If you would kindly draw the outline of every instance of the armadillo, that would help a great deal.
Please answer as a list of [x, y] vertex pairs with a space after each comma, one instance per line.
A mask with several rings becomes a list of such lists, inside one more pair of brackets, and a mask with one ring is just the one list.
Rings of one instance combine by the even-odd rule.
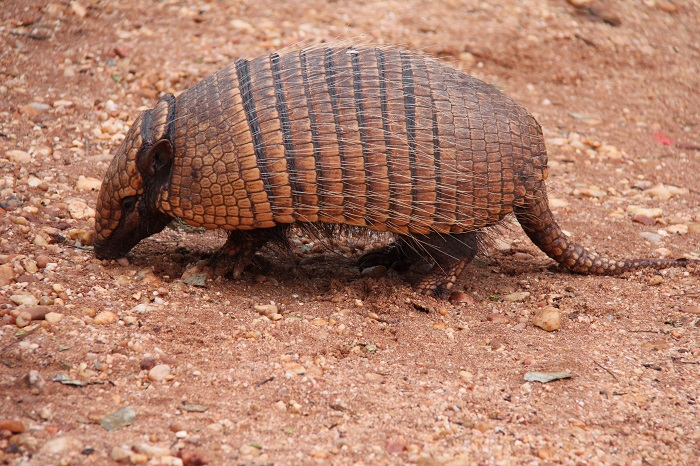
[[175, 217], [193, 226], [228, 230], [228, 239], [215, 258], [228, 260], [232, 269], [239, 272], [253, 260], [255, 251], [271, 239], [284, 234], [292, 224], [342, 225], [392, 233], [396, 239], [393, 245], [368, 253], [359, 260], [362, 267], [420, 257], [431, 259], [434, 266], [414, 284], [418, 292], [444, 297], [478, 249], [480, 233], [513, 214], [534, 244], [568, 270], [583, 274], [613, 275], [644, 267], [683, 266], [690, 261], [666, 259], [605, 259], [569, 239], [555, 221], [546, 197], [547, 155], [541, 126], [525, 108], [492, 86], [428, 57], [395, 48], [330, 44], [238, 60], [176, 96], [168, 94], [137, 117], [108, 168], [97, 200], [94, 251], [99, 258], [116, 258], [129, 252], [139, 241], [162, 230]]

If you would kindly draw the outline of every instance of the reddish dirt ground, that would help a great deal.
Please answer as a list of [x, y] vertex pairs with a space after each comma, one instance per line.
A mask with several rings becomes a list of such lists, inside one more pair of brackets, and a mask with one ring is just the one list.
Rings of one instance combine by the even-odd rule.
[[[457, 285], [468, 303], [446, 302], [415, 296], [402, 275], [391, 272], [380, 278], [361, 277], [353, 260], [371, 244], [371, 238], [340, 238], [325, 244], [299, 236], [291, 253], [263, 250], [264, 267], [235, 280], [210, 279], [196, 286], [185, 280], [201, 271], [202, 261], [223, 243], [224, 234], [177, 227], [143, 241], [124, 261], [97, 261], [90, 249], [96, 191], [110, 159], [134, 118], [163, 92], [180, 92], [238, 57], [251, 57], [290, 46], [342, 39], [403, 46], [424, 51], [502, 89], [533, 112], [545, 130], [550, 158], [549, 194], [558, 220], [577, 240], [603, 254], [618, 257], [697, 257], [700, 252], [700, 22], [700, 5], [690, 0], [628, 2], [546, 1], [270, 1], [48, 1], [2, 2], [0, 17], [0, 311], [0, 461], [4, 464], [400, 464], [443, 465], [478, 464], [697, 464], [700, 451], [700, 283], [697, 266], [606, 277], [575, 276], [556, 269], [515, 224], [463, 274]], [[561, 328], [550, 333], [532, 324], [535, 312], [550, 304], [561, 316]], [[98, 423], [107, 415], [127, 406], [135, 413], [131, 425], [110, 431]], [[568, 372], [574, 377], [545, 384], [523, 380], [529, 372]], [[22, 322], [22, 312], [29, 310], [37, 320]]]

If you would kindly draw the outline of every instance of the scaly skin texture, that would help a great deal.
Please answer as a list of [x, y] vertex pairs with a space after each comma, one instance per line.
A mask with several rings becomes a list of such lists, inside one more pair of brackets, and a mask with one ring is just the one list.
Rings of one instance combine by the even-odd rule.
[[[257, 240], [241, 231], [276, 229], [295, 223], [341, 224], [391, 232], [412, 248], [435, 261], [434, 269], [416, 284], [417, 291], [446, 297], [456, 278], [476, 252], [476, 233], [514, 213], [532, 241], [552, 258], [575, 273], [616, 274], [642, 267], [666, 267], [685, 263], [672, 260], [607, 260], [594, 254], [564, 236], [548, 207], [546, 192], [547, 158], [541, 127], [524, 108], [493, 87], [431, 59], [390, 48], [348, 47], [329, 45], [241, 60], [213, 74], [177, 97], [165, 96], [152, 111], [145, 112], [135, 123], [107, 172], [97, 205], [95, 252], [106, 259], [124, 254], [142, 238], [162, 229], [169, 218], [179, 218], [192, 225], [230, 230], [229, 239], [216, 258], [220, 261], [227, 256], [237, 274], [252, 260], [254, 249], [265, 243], [265, 233]], [[365, 266], [388, 261], [377, 252], [360, 261]], [[386, 251], [392, 258], [407, 248]]]

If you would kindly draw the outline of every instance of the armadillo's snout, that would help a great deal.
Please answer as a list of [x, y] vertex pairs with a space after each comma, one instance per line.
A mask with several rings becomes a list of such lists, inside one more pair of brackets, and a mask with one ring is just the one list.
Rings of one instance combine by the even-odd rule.
[[94, 252], [97, 258], [109, 260], [117, 259], [126, 255], [140, 240], [140, 238], [134, 241], [126, 242], [116, 242], [113, 240], [94, 240]]

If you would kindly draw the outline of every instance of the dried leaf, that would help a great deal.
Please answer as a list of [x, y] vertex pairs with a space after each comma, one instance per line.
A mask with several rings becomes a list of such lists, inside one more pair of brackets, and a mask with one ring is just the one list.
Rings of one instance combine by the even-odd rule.
[[207, 406], [196, 404], [183, 404], [179, 406], [178, 405], [178, 409], [182, 411], [189, 412], [205, 412], [209, 409]]
[[547, 383], [556, 380], [563, 379], [567, 379], [573, 377], [573, 375], [567, 372], [556, 372], [552, 373], [540, 372], [529, 372], [525, 374], [524, 378], [526, 381], [533, 382]]
[[85, 386], [86, 382], [75, 379], [70, 379], [67, 374], [63, 373], [58, 373], [53, 377], [52, 381], [60, 383], [66, 385], [81, 386]]

